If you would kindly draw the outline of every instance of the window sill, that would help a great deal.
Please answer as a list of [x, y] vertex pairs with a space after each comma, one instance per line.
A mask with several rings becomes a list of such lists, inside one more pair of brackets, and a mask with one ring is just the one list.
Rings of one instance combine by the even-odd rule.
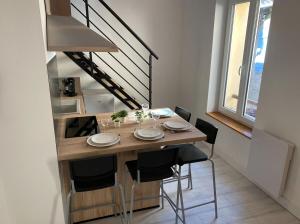
[[207, 112], [206, 114], [211, 117], [223, 124], [234, 130], [239, 133], [250, 139], [252, 138], [252, 128], [249, 127], [227, 116], [219, 112]]

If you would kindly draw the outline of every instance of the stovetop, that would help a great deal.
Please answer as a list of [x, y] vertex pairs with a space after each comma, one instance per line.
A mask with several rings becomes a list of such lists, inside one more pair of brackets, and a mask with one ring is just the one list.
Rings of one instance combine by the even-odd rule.
[[70, 118], [66, 120], [66, 127], [65, 134], [65, 138], [70, 138], [87, 136], [99, 133], [99, 129], [97, 121], [96, 116], [88, 116], [86, 117], [82, 117]]

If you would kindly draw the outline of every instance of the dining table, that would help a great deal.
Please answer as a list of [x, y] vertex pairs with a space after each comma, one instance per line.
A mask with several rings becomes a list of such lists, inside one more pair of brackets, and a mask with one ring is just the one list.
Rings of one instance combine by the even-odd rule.
[[[129, 203], [132, 180], [126, 171], [125, 162], [137, 159], [137, 153], [142, 151], [157, 150], [163, 150], [164, 146], [169, 145], [197, 142], [206, 140], [206, 135], [173, 112], [171, 116], [163, 117], [156, 121], [150, 118], [146, 118], [140, 125], [134, 118], [135, 111], [130, 111], [129, 114], [134, 115], [126, 117], [123, 123], [116, 127], [112, 122], [108, 122], [111, 118], [112, 113], [103, 113], [65, 116], [55, 120], [55, 124], [58, 160], [64, 200], [66, 203], [66, 196], [69, 192], [71, 179], [70, 177], [69, 162], [75, 160], [96, 157], [113, 154], [117, 155], [118, 175], [118, 182], [122, 184], [125, 190], [125, 197], [127, 209], [129, 210]], [[88, 192], [76, 193], [71, 205], [73, 211], [73, 222], [85, 221], [113, 215], [113, 209], [109, 207], [100, 207], [94, 208], [93, 206], [105, 203], [111, 203], [112, 199], [112, 192], [113, 188], [107, 188]], [[120, 137], [120, 141], [113, 145], [106, 147], [93, 147], [87, 143], [88, 136], [72, 138], [65, 138], [66, 123], [67, 119], [74, 117], [81, 117], [95, 115], [100, 128], [100, 133], [115, 133]], [[136, 188], [136, 199], [147, 197], [159, 196], [160, 191], [160, 185], [159, 181], [140, 183]], [[162, 138], [152, 141], [139, 139], [134, 136], [134, 132], [140, 128], [151, 128], [154, 126], [162, 130], [164, 134]], [[161, 204], [159, 198], [155, 199], [136, 200], [134, 204], [134, 211], [158, 207]], [[191, 126], [188, 130], [180, 131], [168, 130], [162, 124], [168, 121], [172, 121], [184, 123]], [[117, 203], [120, 201], [119, 197], [116, 197]], [[87, 209], [82, 210], [83, 207]]]

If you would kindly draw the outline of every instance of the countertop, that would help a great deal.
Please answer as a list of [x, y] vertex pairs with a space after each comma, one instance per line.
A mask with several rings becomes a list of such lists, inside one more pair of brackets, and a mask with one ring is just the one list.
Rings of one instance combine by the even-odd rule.
[[[66, 119], [70, 117], [78, 117], [95, 115], [99, 125], [100, 123], [101, 119], [106, 119], [110, 118], [111, 113], [99, 113], [101, 114], [71, 115], [62, 117], [57, 119], [57, 128], [58, 156], [58, 160], [60, 161], [76, 159], [89, 157], [106, 154], [120, 153], [124, 152], [133, 151], [150, 148], [157, 148], [161, 146], [173, 144], [188, 143], [206, 140], [206, 135], [201, 132], [193, 126], [189, 131], [175, 133], [164, 129], [165, 134], [164, 138], [154, 141], [144, 141], [136, 139], [133, 135], [134, 130], [139, 126], [135, 121], [125, 121], [119, 128], [111, 127], [107, 127], [103, 129], [100, 124], [99, 126], [102, 132], [112, 132], [120, 134], [121, 142], [115, 145], [103, 148], [99, 148], [90, 146], [86, 143], [87, 137], [64, 138]], [[163, 118], [158, 121], [161, 123], [167, 120], [174, 120], [183, 122], [187, 122], [177, 115], [175, 115], [169, 118]], [[153, 126], [153, 121], [151, 120], [143, 122], [142, 127], [149, 127]]]
[[83, 94], [81, 90], [80, 78], [78, 77], [73, 77], [75, 81], [75, 91], [77, 95], [75, 96], [69, 97], [64, 95], [62, 90], [61, 92], [58, 100], [62, 101], [63, 100], [79, 100], [80, 102], [80, 113], [66, 114], [54, 114], [54, 118], [55, 120], [61, 118], [66, 118], [74, 116], [83, 115], [87, 112], [86, 111], [84, 99]]

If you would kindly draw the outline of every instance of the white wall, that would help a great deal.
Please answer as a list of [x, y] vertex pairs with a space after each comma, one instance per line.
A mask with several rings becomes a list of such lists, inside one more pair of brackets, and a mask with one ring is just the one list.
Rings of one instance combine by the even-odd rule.
[[[168, 106], [173, 107], [177, 102], [179, 94], [178, 88], [179, 86], [179, 76], [181, 76], [182, 29], [183, 11], [182, 12], [183, 0], [166, 0], [162, 1], [158, 0], [151, 1], [143, 0], [129, 0], [127, 1], [117, 0], [106, 1], [116, 12], [145, 42], [159, 56], [159, 60], [153, 59], [153, 103], [155, 107], [164, 107]], [[97, 1], [89, 2], [108, 19], [113, 25], [134, 47], [138, 49], [147, 60], [148, 56], [143, 47], [115, 20], [109, 15]], [[110, 30], [105, 24], [91, 13], [92, 21], [98, 25], [102, 29], [110, 35], [120, 48], [131, 51], [129, 47], [114, 34]], [[121, 71], [121, 75], [131, 82], [131, 83], [140, 90], [139, 83], [130, 76], [127, 71], [112, 60], [107, 54], [101, 52], [101, 56], [108, 60], [116, 70]], [[114, 73], [110, 73], [110, 70], [98, 62], [101, 69], [103, 69], [116, 80], [121, 80]], [[136, 67], [132, 66], [128, 68], [141, 78], [145, 77]], [[83, 86], [89, 86], [93, 88], [98, 87], [88, 79], [83, 79]], [[85, 20], [74, 9], [72, 15], [85, 24]], [[66, 73], [71, 74], [68, 71], [74, 70], [73, 74], [83, 77], [76, 68], [72, 69], [69, 66]], [[123, 62], [126, 58], [119, 52], [113, 54]], [[135, 96], [142, 104], [144, 100], [133, 91], [130, 94]], [[147, 72], [148, 68], [143, 63], [138, 60], [140, 66]], [[78, 6], [84, 10], [84, 5], [80, 6], [80, 2], [74, 1]], [[139, 58], [132, 53], [130, 55], [134, 60]], [[66, 71], [59, 65], [60, 74]], [[126, 83], [119, 82], [122, 86], [126, 88]], [[60, 58], [64, 61], [68, 61], [62, 57]], [[141, 93], [148, 94], [146, 90]]]
[[181, 75], [181, 53], [183, 45], [182, 40], [182, 14], [183, 0], [151, 0], [130, 0], [126, 1], [120, 0], [109, 1], [111, 6], [148, 45], [156, 52], [159, 57], [158, 62], [154, 58], [153, 77], [153, 101], [154, 107], [163, 107], [167, 106], [174, 107], [179, 96], [178, 86], [179, 88], [179, 78]]
[[299, 12], [300, 5], [300, 1], [296, 0], [289, 0], [281, 1], [277, 0], [274, 4], [272, 16], [271, 28], [268, 46], [268, 50], [265, 68], [262, 81], [259, 105], [258, 107], [256, 127], [263, 129], [277, 136], [281, 137], [294, 143], [296, 147], [294, 158], [290, 171], [286, 190], [282, 200], [286, 206], [293, 210], [300, 217], [300, 135], [300, 121], [299, 117], [300, 111], [300, 66], [299, 62], [300, 42], [300, 28], [299, 24], [300, 16]]
[[180, 79], [180, 104], [193, 112], [193, 121], [200, 114], [204, 114], [206, 111], [206, 105], [208, 93], [208, 87], [212, 50], [212, 40], [214, 29], [214, 23], [215, 1], [209, 0], [188, 0], [184, 2], [183, 44], [182, 65]]
[[9, 211], [7, 203], [7, 198], [5, 194], [4, 187], [2, 181], [3, 181], [1, 177], [0, 182], [0, 198], [1, 198], [0, 202], [1, 220], [0, 218], [1, 223], [12, 223], [11, 220], [11, 213], [9, 213]]
[[1, 38], [0, 45], [1, 52], [0, 61], [0, 128], [1, 142], [0, 149], [1, 153], [0, 162], [0, 185], [1, 205], [2, 207], [2, 196], [6, 196], [3, 200], [6, 204], [4, 211], [1, 208], [0, 223], [49, 224], [64, 224], [64, 219], [61, 199], [56, 150], [50, 101], [49, 88], [46, 67], [46, 60], [39, 5], [38, 1], [31, 0], [27, 1], [19, 1], [13, 0], [1, 2], [0, 17]]
[[[299, 115], [300, 109], [300, 90], [299, 86], [300, 80], [300, 74], [299, 55], [300, 47], [299, 43], [300, 33], [300, 28], [297, 24], [300, 18], [300, 16], [297, 10], [300, 6], [299, 0], [291, 0], [283, 1], [277, 0], [274, 5], [272, 19], [269, 43], [269, 51], [267, 55], [265, 70], [261, 87], [261, 94], [255, 127], [263, 129], [277, 136], [279, 136], [292, 142], [297, 146], [290, 172], [287, 187], [283, 197], [278, 201], [300, 218], [300, 158], [299, 149], [300, 143], [299, 139], [300, 129]], [[219, 127], [219, 133], [216, 146], [216, 153], [220, 155], [228, 162], [244, 174], [247, 166], [251, 141], [245, 137], [205, 115], [206, 111], [215, 108], [217, 97], [213, 95], [218, 89], [216, 83], [214, 67], [218, 65], [218, 58], [215, 54], [216, 46], [215, 42], [217, 25], [214, 22], [213, 14], [218, 13], [218, 8], [214, 8], [215, 1], [205, 0], [198, 1], [194, 0], [187, 0], [185, 6], [185, 27], [184, 42], [189, 44], [184, 46], [183, 55], [183, 71], [186, 71], [186, 75], [182, 77], [181, 104], [192, 110], [194, 117], [204, 117]], [[226, 0], [218, 0], [217, 3], [226, 3]], [[211, 49], [213, 45], [213, 52]]]

